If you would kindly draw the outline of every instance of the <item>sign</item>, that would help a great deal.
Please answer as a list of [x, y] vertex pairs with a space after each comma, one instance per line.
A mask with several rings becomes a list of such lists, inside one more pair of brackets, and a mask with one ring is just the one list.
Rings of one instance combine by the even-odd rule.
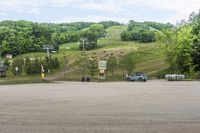
[[102, 74], [106, 73], [104, 72], [106, 71], [101, 69], [100, 72]]
[[17, 67], [15, 67], [15, 71], [18, 72], [19, 70], [19, 68]]
[[43, 65], [41, 65], [41, 79], [44, 79], [45, 75], [44, 74], [44, 71], [45, 73]]
[[45, 71], [43, 65], [41, 65], [41, 73], [44, 73]]
[[106, 70], [107, 68], [107, 61], [99, 61], [98, 65], [98, 69], [102, 70]]
[[11, 54], [7, 54], [6, 53], [5, 58], [10, 59], [12, 59], [12, 55]]

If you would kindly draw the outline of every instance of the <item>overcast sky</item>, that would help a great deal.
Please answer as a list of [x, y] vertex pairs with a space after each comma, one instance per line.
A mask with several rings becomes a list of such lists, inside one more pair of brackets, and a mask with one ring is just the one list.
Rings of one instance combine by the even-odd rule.
[[136, 21], [149, 21], [168, 22], [175, 23], [183, 19], [187, 19], [191, 12], [197, 12], [200, 8], [200, 0], [0, 0], [0, 20], [28, 20], [36, 22], [52, 22], [59, 23], [64, 22], [85, 21], [98, 22], [104, 20], [113, 20], [126, 23], [132, 19]]

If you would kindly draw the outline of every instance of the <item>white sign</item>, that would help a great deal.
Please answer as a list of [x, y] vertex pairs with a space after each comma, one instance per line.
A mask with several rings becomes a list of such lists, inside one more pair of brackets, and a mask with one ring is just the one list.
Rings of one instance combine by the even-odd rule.
[[99, 69], [102, 70], [106, 70], [107, 68], [107, 61], [99, 61], [98, 66]]
[[15, 71], [19, 71], [19, 68], [17, 67], [15, 67]]
[[106, 71], [101, 69], [100, 72], [102, 74], [106, 73], [104, 72]]

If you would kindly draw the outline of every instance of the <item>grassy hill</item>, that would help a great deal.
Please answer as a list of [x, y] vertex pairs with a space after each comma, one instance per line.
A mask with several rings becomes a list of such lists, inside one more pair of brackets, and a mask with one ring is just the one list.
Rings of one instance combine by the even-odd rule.
[[[160, 71], [165, 69], [169, 67], [165, 61], [165, 55], [163, 51], [158, 44], [154, 43], [141, 43], [130, 41], [120, 41], [120, 33], [128, 28], [125, 26], [112, 26], [106, 30], [107, 32], [107, 37], [104, 39], [99, 39], [98, 42], [98, 48], [94, 50], [90, 51], [84, 51], [89, 55], [96, 53], [99, 58], [100, 60], [100, 58], [109, 54], [112, 53], [119, 59], [122, 56], [129, 53], [130, 52], [134, 52], [135, 58], [135, 59], [137, 63], [136, 67], [134, 71], [137, 72], [137, 71], [144, 72], [150, 77], [152, 78], [156, 77], [156, 74]], [[81, 75], [82, 71], [78, 68], [75, 62], [77, 61], [78, 57], [78, 56], [83, 52], [79, 50], [79, 45], [76, 41], [76, 43], [69, 43], [61, 45], [60, 48], [59, 53], [56, 53], [52, 54], [52, 57], [58, 57], [61, 62], [61, 66], [59, 70], [54, 70], [51, 74], [45, 75], [47, 76], [46, 78], [50, 80], [63, 80], [64, 75], [63, 74], [64, 63], [63, 62], [63, 53], [67, 56], [69, 64], [68, 65], [66, 71], [66, 80], [80, 80]], [[28, 53], [30, 54], [25, 54], [20, 56], [24, 58], [27, 57], [31, 57], [33, 58], [37, 56], [40, 57], [45, 57], [47, 53]], [[111, 80], [123, 80], [124, 78], [123, 73], [121, 69], [117, 69], [115, 72], [115, 77]], [[98, 73], [95, 73], [96, 77], [98, 76]], [[110, 77], [110, 73], [108, 73], [108, 77]], [[40, 75], [38, 75], [38, 78], [40, 78]]]
[[120, 35], [122, 32], [127, 30], [127, 26], [113, 26], [111, 27], [110, 27], [106, 29], [107, 35], [107, 39], [118, 40], [120, 40]]
[[[133, 51], [136, 55], [137, 64], [135, 70], [133, 71], [138, 72], [136, 71], [144, 72], [151, 78], [152, 78], [156, 77], [157, 73], [162, 70], [163, 70], [169, 67], [168, 66], [165, 61], [165, 57], [164, 53], [162, 49], [160, 49], [159, 45], [155, 43], [146, 43], [130, 42], [126, 42], [118, 40], [112, 40], [109, 38], [105, 39], [102, 39], [98, 41], [98, 47], [96, 50], [88, 51], [84, 51], [89, 55], [91, 55], [95, 53], [98, 55], [99, 59], [108, 55], [112, 52], [118, 59], [122, 56], [128, 53]], [[69, 64], [67, 67], [68, 71], [66, 75], [66, 79], [69, 80], [79, 80], [81, 76], [81, 70], [77, 68], [76, 69], [76, 64], [74, 62], [78, 59], [78, 55], [80, 55], [82, 51], [79, 51], [78, 44], [76, 43], [68, 43], [70, 44], [65, 44], [61, 45], [59, 54], [55, 54], [54, 56], [61, 57], [65, 53], [67, 56], [69, 60]], [[119, 69], [115, 71], [115, 78], [112, 80], [120, 80], [124, 79], [123, 70]], [[63, 72], [58, 72], [48, 77], [52, 78], [50, 77], [61, 79], [63, 78]], [[98, 75], [98, 73], [95, 74]]]

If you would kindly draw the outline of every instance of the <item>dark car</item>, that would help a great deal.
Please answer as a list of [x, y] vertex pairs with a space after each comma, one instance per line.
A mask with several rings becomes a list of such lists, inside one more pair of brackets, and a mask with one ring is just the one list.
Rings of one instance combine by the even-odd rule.
[[144, 73], [138, 72], [130, 76], [126, 76], [126, 80], [129, 81], [141, 81], [145, 82], [149, 79], [148, 78]]

